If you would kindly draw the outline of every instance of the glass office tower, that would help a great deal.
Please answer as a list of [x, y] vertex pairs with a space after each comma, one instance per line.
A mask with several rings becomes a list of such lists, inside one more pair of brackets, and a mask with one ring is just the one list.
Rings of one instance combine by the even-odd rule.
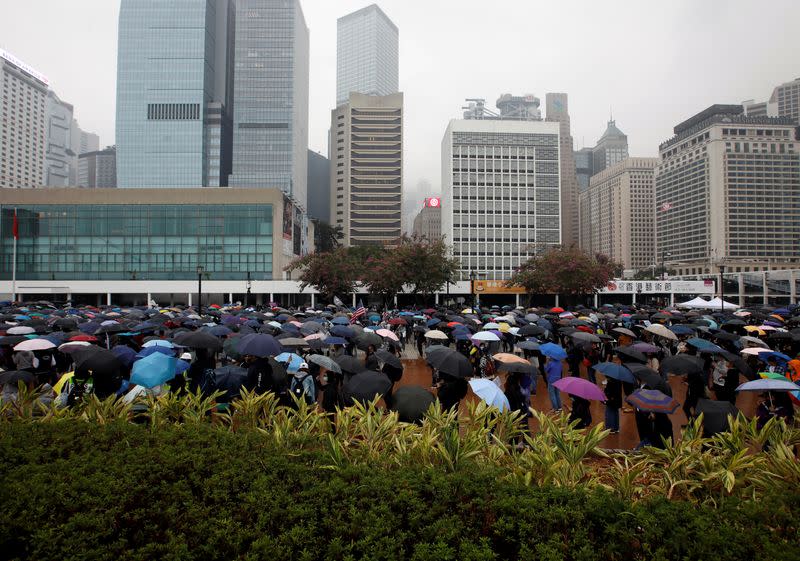
[[350, 93], [354, 92], [376, 96], [390, 95], [399, 91], [399, 32], [397, 27], [377, 5], [373, 4], [338, 19], [337, 26], [337, 106], [347, 102]]
[[228, 108], [228, 44], [233, 34], [229, 0], [182, 0], [178, 3], [158, 0], [122, 0], [119, 21], [116, 134], [118, 187], [186, 187], [217, 186], [227, 175], [225, 152], [230, 150], [225, 141], [224, 116]]
[[229, 186], [263, 188], [280, 188], [302, 208], [307, 208], [308, 91], [309, 83], [309, 35], [301, 7], [297, 0], [237, 0], [235, 12], [236, 20], [233, 131], [233, 163]]

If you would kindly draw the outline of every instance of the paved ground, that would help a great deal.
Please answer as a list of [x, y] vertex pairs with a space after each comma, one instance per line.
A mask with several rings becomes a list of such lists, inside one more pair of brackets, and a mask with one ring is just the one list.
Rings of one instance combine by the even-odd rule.
[[[398, 386], [409, 385], [418, 385], [429, 388], [431, 384], [431, 371], [424, 360], [420, 359], [415, 346], [407, 345], [403, 354], [404, 374]], [[616, 435], [609, 435], [602, 444], [604, 448], [621, 449], [629, 449], [635, 447], [639, 440], [633, 413], [620, 413], [620, 433]], [[549, 412], [551, 408], [546, 387], [540, 379], [537, 395], [532, 396], [531, 405], [536, 410]], [[755, 393], [745, 392], [737, 399], [737, 405], [744, 414], [751, 418], [755, 413], [756, 401]], [[686, 393], [686, 387], [681, 377], [671, 377], [670, 382], [673, 391], [673, 395], [678, 402], [683, 403]], [[678, 409], [671, 417], [675, 437], [679, 439], [681, 432], [681, 425], [686, 424], [687, 420], [682, 410]], [[591, 411], [594, 426], [604, 420], [604, 406], [599, 402], [592, 402]], [[562, 399], [568, 408], [569, 399], [566, 394], [562, 394]], [[536, 430], [536, 421], [531, 420], [531, 429]], [[477, 399], [470, 391], [466, 399]], [[600, 383], [605, 378], [598, 373], [597, 378]]]

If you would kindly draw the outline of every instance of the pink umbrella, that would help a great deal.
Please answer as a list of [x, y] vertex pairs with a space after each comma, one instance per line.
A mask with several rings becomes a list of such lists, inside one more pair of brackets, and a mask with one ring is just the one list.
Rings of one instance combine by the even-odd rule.
[[50, 349], [57, 346], [47, 339], [39, 338], [36, 339], [30, 339], [26, 341], [21, 342], [14, 347], [14, 351], [33, 351]]
[[387, 329], [380, 329], [376, 331], [376, 335], [377, 334], [382, 337], [386, 337], [395, 341], [399, 341], [397, 335], [393, 332]]
[[594, 384], [581, 378], [570, 376], [556, 381], [553, 385], [565, 393], [589, 400], [605, 401], [606, 397], [602, 391]]

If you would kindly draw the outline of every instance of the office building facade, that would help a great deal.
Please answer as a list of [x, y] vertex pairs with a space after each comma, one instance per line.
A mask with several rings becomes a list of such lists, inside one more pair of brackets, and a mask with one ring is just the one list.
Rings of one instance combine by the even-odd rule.
[[184, 188], [222, 185], [229, 172], [225, 167], [230, 146], [226, 141], [229, 136], [222, 126], [227, 122], [230, 105], [230, 43], [233, 37], [232, 4], [227, 0], [185, 0], [179, 3], [154, 0], [123, 0], [120, 7], [118, 53], [116, 136], [119, 187], [173, 187]]
[[576, 176], [578, 187], [578, 192], [581, 193], [585, 191], [589, 188], [591, 176], [593, 175], [593, 163], [592, 148], [586, 147], [573, 152], [573, 157], [575, 162], [576, 172]]
[[45, 167], [45, 158], [47, 127], [46, 111], [47, 105], [48, 81], [46, 77], [11, 54], [0, 49], [0, 79], [2, 83], [2, 98], [0, 98], [0, 124], [0, 187], [25, 188], [37, 187], [41, 185]]
[[592, 151], [593, 160], [592, 165], [593, 174], [596, 174], [609, 167], [629, 157], [627, 137], [616, 125], [615, 120], [608, 120], [607, 128]]
[[403, 93], [396, 93], [385, 97], [351, 93], [347, 102], [332, 111], [331, 141], [331, 196], [330, 200], [331, 224], [343, 228], [343, 245], [393, 245], [402, 234], [402, 165], [403, 143]]
[[437, 240], [442, 237], [441, 220], [441, 198], [437, 197], [425, 198], [422, 208], [415, 217], [413, 223], [413, 235], [430, 240]]
[[77, 186], [87, 188], [113, 188], [117, 187], [116, 176], [116, 148], [112, 146], [100, 151], [95, 151], [82, 154], [78, 157]]
[[79, 143], [79, 136], [73, 141], [73, 106], [61, 100], [53, 90], [48, 90], [46, 99], [45, 160], [41, 185], [59, 187], [74, 186], [74, 180], [76, 173], [76, 155], [73, 150], [73, 144]]
[[568, 109], [568, 97], [566, 93], [546, 93], [546, 120], [559, 123], [561, 194], [561, 235], [562, 243], [566, 245], [577, 244], [579, 236], [578, 225], [578, 186], [573, 149], [573, 140], [570, 129], [571, 125]]
[[331, 220], [331, 199], [330, 162], [328, 158], [309, 149], [308, 154], [308, 212], [309, 218], [322, 221], [330, 224]]
[[489, 119], [460, 119], [450, 121], [442, 141], [442, 236], [453, 248], [453, 256], [461, 261], [461, 279], [468, 279], [471, 272], [486, 280], [507, 280], [517, 268], [536, 252], [561, 243], [560, 124], [553, 122]]
[[350, 94], [354, 92], [368, 95], [383, 96], [399, 92], [399, 29], [377, 5], [373, 4], [338, 19], [337, 24], [337, 78], [336, 101], [337, 106], [347, 102]]
[[237, 0], [235, 11], [235, 54], [233, 130], [233, 162], [229, 185], [241, 187], [259, 187], [278, 188], [302, 208], [307, 208], [308, 95], [309, 81], [309, 32], [298, 0]]
[[775, 88], [770, 98], [769, 103], [775, 105], [777, 109], [777, 116], [786, 117], [792, 120], [797, 124], [800, 124], [800, 77], [794, 80], [780, 85]]
[[656, 253], [669, 252], [677, 274], [704, 274], [716, 272], [721, 264], [729, 272], [750, 271], [797, 266], [800, 261], [796, 243], [800, 236], [800, 144], [796, 137], [795, 123], [788, 117], [745, 117], [741, 105], [714, 105], [673, 128], [675, 136], [661, 145], [659, 151], [661, 158], [655, 174], [656, 236]]
[[660, 159], [656, 158], [627, 158], [593, 176], [589, 187], [579, 195], [581, 228], [580, 247], [590, 253], [603, 253], [619, 263], [628, 271], [635, 271], [651, 267], [657, 263], [655, 252], [655, 221], [654, 170]]

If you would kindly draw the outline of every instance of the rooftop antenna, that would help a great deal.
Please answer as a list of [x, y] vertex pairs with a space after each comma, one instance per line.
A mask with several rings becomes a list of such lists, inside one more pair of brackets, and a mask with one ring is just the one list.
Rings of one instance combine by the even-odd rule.
[[610, 105], [609, 111], [610, 109], [610, 121], [613, 121], [613, 110], [611, 106]]

